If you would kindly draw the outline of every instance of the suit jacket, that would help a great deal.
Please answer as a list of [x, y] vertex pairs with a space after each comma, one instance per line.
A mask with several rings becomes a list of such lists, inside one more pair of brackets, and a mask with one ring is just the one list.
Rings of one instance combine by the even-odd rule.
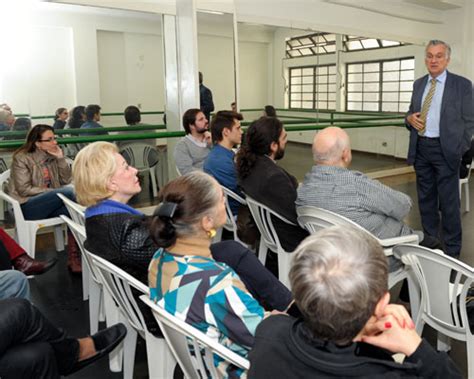
[[276, 165], [274, 161], [266, 156], [259, 156], [249, 176], [243, 179], [239, 179], [239, 183], [244, 192], [252, 198], [265, 205], [290, 221], [296, 224], [295, 226], [289, 225], [279, 219], [273, 218], [272, 220], [283, 248], [291, 253], [308, 234], [305, 230], [298, 226], [295, 202], [297, 195], [296, 191], [298, 186], [296, 178], [289, 174], [282, 168]]
[[[448, 165], [453, 169], [457, 169], [460, 163], [461, 157], [465, 151], [469, 149], [472, 134], [474, 130], [474, 111], [472, 91], [472, 85], [470, 81], [463, 77], [447, 72], [447, 76], [442, 101], [440, 120], [440, 141], [443, 154]], [[414, 82], [411, 103], [407, 115], [421, 111], [423, 94], [428, 78], [428, 74]], [[408, 163], [413, 164], [415, 160], [418, 136], [417, 130], [407, 123], [407, 126], [410, 131], [410, 139], [408, 157]]]

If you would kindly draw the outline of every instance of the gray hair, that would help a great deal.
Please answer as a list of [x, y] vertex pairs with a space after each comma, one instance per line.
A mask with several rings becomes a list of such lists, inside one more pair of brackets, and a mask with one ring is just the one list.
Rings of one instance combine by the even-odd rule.
[[451, 48], [449, 44], [441, 40], [430, 40], [427, 45], [425, 51], [427, 51], [430, 46], [432, 46], [443, 45], [446, 49], [446, 54], [448, 59], [450, 58], [451, 54]]
[[306, 238], [295, 251], [293, 262], [289, 277], [294, 298], [303, 316], [305, 324], [316, 338], [344, 344], [350, 342], [362, 329], [374, 312], [377, 304], [388, 289], [388, 267], [387, 260], [379, 243], [369, 235], [353, 228], [334, 226], [322, 230]]
[[317, 148], [313, 148], [313, 158], [315, 162], [323, 162], [327, 163], [336, 162], [340, 160], [343, 152], [345, 148], [350, 148], [350, 143], [348, 138], [341, 138], [341, 136], [337, 136], [333, 143], [327, 150], [323, 151], [318, 150]]

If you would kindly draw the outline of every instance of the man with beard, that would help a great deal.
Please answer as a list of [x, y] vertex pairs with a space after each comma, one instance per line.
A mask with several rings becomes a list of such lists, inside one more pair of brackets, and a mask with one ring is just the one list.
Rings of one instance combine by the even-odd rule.
[[180, 174], [183, 175], [194, 170], [202, 170], [204, 162], [210, 151], [211, 137], [210, 133], [208, 131], [208, 121], [203, 112], [199, 109], [188, 109], [183, 116], [183, 124], [186, 134], [176, 145], [174, 155], [176, 166]]
[[281, 122], [277, 118], [269, 117], [261, 117], [250, 125], [247, 131], [245, 142], [237, 154], [237, 167], [239, 183], [245, 194], [268, 207], [294, 224], [290, 225], [275, 217], [272, 220], [281, 243], [285, 251], [292, 252], [309, 233], [298, 226], [295, 205], [298, 184], [297, 179], [277, 165], [276, 161], [283, 158], [287, 139], [287, 134]]

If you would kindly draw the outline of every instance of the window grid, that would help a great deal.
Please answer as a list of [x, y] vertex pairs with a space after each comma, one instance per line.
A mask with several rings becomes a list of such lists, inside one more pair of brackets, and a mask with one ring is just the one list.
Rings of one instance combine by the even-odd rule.
[[295, 58], [305, 56], [322, 55], [335, 53], [336, 47], [336, 38], [335, 34], [321, 32], [308, 35], [290, 38], [286, 42], [286, 58]]
[[343, 38], [344, 51], [350, 51], [365, 50], [387, 48], [401, 46], [406, 44], [401, 42], [395, 41], [378, 39], [374, 38], [369, 38], [357, 36], [344, 35]]
[[346, 80], [347, 86], [346, 110], [351, 111], [367, 111], [390, 112], [398, 112], [403, 113], [407, 111], [410, 103], [414, 78], [414, 57], [370, 62], [360, 62], [347, 64]]
[[336, 100], [336, 65], [321, 65], [319, 66], [310, 66], [290, 68], [289, 97], [289, 107], [295, 109], [314, 109], [335, 110]]

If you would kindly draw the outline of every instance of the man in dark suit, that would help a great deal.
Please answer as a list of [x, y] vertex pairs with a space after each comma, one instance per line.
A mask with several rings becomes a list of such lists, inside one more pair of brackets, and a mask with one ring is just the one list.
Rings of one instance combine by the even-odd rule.
[[410, 107], [406, 118], [407, 126], [410, 131], [410, 142], [408, 156], [408, 163], [413, 164], [417, 177], [417, 187], [419, 206], [424, 233], [437, 238], [442, 222], [441, 239], [444, 243], [445, 253], [458, 258], [461, 250], [462, 236], [459, 191], [459, 167], [463, 153], [468, 150], [474, 125], [474, 112], [472, 102], [472, 86], [470, 80], [451, 73], [446, 70], [450, 60], [451, 47], [443, 41], [431, 40], [426, 47], [425, 61], [429, 74], [415, 81]]
[[287, 139], [287, 134], [281, 122], [277, 118], [269, 117], [261, 117], [250, 125], [247, 131], [245, 141], [237, 155], [237, 161], [238, 181], [245, 194], [268, 207], [296, 225], [291, 225], [277, 218], [272, 219], [275, 228], [283, 248], [288, 252], [292, 252], [308, 234], [305, 230], [298, 226], [295, 202], [297, 195], [298, 184], [296, 178], [277, 165], [276, 161], [283, 158]]
[[199, 72], [199, 80], [200, 102], [200, 108], [201, 110], [204, 114], [209, 123], [211, 122], [210, 118], [210, 114], [214, 111], [214, 106], [212, 94], [211, 90], [203, 84], [203, 76], [202, 72]]

